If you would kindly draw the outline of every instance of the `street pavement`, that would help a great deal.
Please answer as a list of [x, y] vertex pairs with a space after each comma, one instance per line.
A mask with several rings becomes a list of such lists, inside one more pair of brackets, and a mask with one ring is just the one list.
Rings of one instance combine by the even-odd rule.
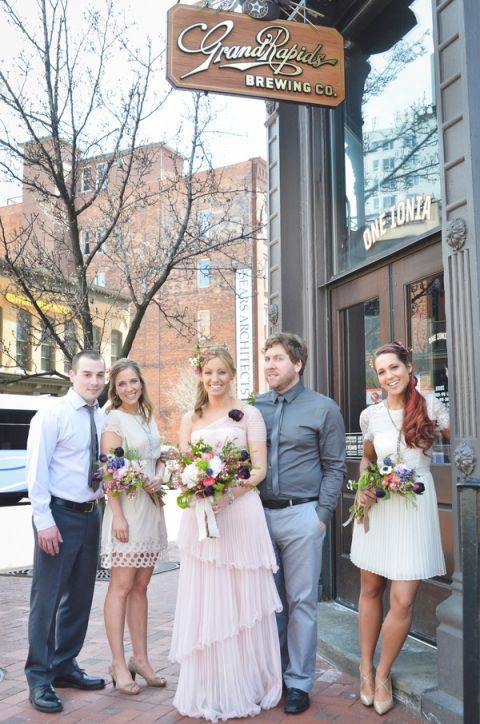
[[[149, 591], [149, 648], [153, 665], [168, 681], [167, 689], [155, 689], [144, 686], [138, 696], [128, 696], [116, 693], [107, 672], [110, 661], [103, 622], [103, 603], [108, 584], [102, 580], [97, 582], [86, 643], [79, 658], [79, 663], [89, 674], [106, 676], [107, 687], [102, 691], [86, 692], [70, 689], [58, 689], [64, 703], [64, 712], [54, 715], [43, 714], [33, 710], [28, 700], [28, 692], [23, 670], [27, 649], [27, 622], [31, 579], [9, 576], [0, 576], [0, 667], [5, 675], [0, 684], [0, 722], [19, 724], [23, 722], [69, 722], [77, 724], [95, 722], [123, 723], [133, 721], [143, 724], [158, 722], [167, 723], [195, 721], [178, 714], [172, 705], [178, 674], [178, 667], [167, 660], [173, 621], [178, 574], [178, 569], [153, 575]], [[288, 722], [292, 724], [334, 721], [343, 724], [360, 721], [388, 724], [407, 724], [419, 720], [398, 705], [384, 717], [380, 717], [370, 708], [365, 708], [359, 700], [357, 682], [318, 656], [316, 682], [311, 696], [312, 702], [310, 709], [302, 715], [288, 716], [284, 714], [282, 701], [276, 709], [264, 712], [255, 718], [255, 722]], [[130, 645], [127, 639], [126, 650], [130, 654]]]

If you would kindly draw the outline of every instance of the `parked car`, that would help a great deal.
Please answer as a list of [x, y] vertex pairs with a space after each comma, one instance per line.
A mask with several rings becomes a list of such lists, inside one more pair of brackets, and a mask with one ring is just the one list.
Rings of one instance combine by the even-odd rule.
[[47, 396], [32, 395], [0, 394], [0, 506], [16, 505], [27, 496], [26, 475], [26, 447], [30, 422], [35, 413], [41, 408], [50, 404], [54, 398]]

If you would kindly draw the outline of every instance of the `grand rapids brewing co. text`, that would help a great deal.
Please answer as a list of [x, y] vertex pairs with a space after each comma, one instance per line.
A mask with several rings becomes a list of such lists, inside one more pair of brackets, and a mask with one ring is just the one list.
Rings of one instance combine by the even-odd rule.
[[[225, 42], [234, 29], [234, 20], [224, 20], [209, 28], [206, 23], [195, 23], [185, 28], [178, 36], [177, 46], [183, 53], [204, 56], [203, 60], [195, 67], [182, 75], [182, 79], [201, 73], [216, 65], [220, 68], [231, 68], [245, 73], [245, 86], [302, 92], [335, 97], [337, 93], [331, 84], [311, 83], [297, 78], [304, 72], [304, 66], [317, 69], [327, 65], [335, 66], [339, 59], [327, 57], [323, 50], [323, 44], [319, 43], [311, 49], [291, 41], [291, 36], [287, 27], [273, 24], [261, 27], [255, 37], [256, 45], [229, 45]], [[188, 36], [196, 31], [201, 31], [203, 35], [200, 42], [195, 45], [190, 44]], [[256, 75], [255, 70], [265, 67], [271, 71], [271, 75]]]

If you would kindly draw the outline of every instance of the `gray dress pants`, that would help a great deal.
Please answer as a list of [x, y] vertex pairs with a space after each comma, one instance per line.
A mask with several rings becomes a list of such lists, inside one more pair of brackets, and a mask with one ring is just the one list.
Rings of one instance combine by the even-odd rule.
[[310, 692], [314, 684], [317, 643], [317, 622], [318, 590], [322, 561], [322, 551], [325, 534], [316, 512], [317, 502], [312, 502], [280, 509], [264, 509], [279, 568], [275, 576], [277, 587], [284, 610], [276, 615], [281, 648], [283, 680], [286, 686]]

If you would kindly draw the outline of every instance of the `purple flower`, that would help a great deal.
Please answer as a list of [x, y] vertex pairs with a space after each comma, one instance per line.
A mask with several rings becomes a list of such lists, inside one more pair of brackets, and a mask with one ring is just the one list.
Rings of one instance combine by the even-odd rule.
[[242, 461], [249, 460], [250, 456], [248, 450], [247, 450], [244, 449], [240, 451], [240, 458]]
[[418, 482], [413, 484], [412, 488], [414, 493], [418, 494], [416, 495], [421, 495], [425, 490], [425, 486], [422, 482]]
[[377, 488], [375, 491], [375, 494], [378, 499], [385, 497], [386, 493], [386, 491], [385, 490], [381, 488]]
[[124, 455], [124, 449], [120, 446], [116, 448], [115, 447], [114, 454], [117, 457], [123, 457]]
[[228, 417], [237, 422], [241, 420], [244, 416], [244, 415], [243, 411], [234, 408], [228, 412]]
[[104, 463], [107, 462], [108, 458], [108, 456], [104, 453], [102, 453], [99, 457], [100, 462]]
[[241, 466], [238, 470], [237, 475], [239, 479], [246, 480], [250, 478], [250, 469], [246, 466]]
[[212, 486], [208, 486], [204, 488], [204, 492], [203, 490], [205, 496], [213, 496], [215, 493], [215, 488]]
[[383, 461], [384, 465], [391, 466], [393, 466], [393, 462], [391, 457], [390, 456], [386, 456]]

